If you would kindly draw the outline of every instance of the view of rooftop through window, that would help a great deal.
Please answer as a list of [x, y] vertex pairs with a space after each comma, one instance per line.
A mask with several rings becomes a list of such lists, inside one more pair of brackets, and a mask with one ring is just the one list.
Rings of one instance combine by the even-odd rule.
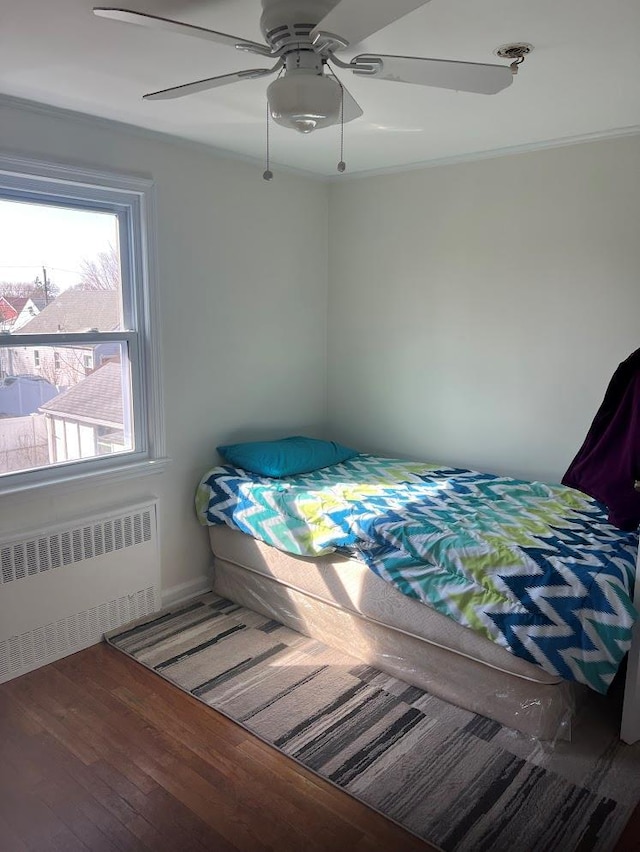
[[[118, 218], [114, 213], [0, 198], [0, 423], [0, 475], [131, 450], [133, 446], [131, 414], [131, 378], [127, 346], [120, 341], [106, 339], [109, 333], [123, 329], [123, 306], [119, 244]], [[90, 339], [68, 339], [75, 334], [85, 334]], [[60, 343], [51, 342], [49, 335], [60, 335]]]

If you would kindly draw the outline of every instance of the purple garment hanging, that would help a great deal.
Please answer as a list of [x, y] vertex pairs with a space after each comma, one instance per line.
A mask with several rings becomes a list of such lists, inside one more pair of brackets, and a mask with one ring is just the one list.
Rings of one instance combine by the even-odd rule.
[[590, 428], [584, 443], [562, 479], [563, 484], [577, 489], [603, 503], [609, 511], [609, 521], [621, 529], [629, 531], [637, 528], [640, 524], [640, 493], [634, 489], [634, 482], [640, 479], [640, 348], [619, 365], [610, 382], [603, 401]]

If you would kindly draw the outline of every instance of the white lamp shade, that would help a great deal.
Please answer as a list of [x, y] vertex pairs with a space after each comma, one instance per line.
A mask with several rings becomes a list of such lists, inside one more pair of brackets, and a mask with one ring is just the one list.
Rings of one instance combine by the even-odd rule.
[[336, 124], [340, 117], [342, 91], [338, 82], [334, 79], [306, 69], [296, 69], [287, 73], [270, 84], [267, 90], [267, 97], [271, 114], [274, 121], [285, 127], [295, 129], [303, 133], [308, 133], [316, 129]]

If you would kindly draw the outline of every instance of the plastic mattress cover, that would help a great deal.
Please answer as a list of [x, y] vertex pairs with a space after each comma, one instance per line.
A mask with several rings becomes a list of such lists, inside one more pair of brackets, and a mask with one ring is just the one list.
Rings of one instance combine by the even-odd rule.
[[273, 619], [304, 635], [310, 636], [404, 682], [458, 707], [493, 720], [523, 736], [539, 740], [547, 747], [553, 747], [556, 742], [570, 739], [572, 718], [581, 700], [589, 690], [580, 685], [563, 681], [556, 684], [544, 684], [505, 672], [476, 660], [315, 598], [299, 590], [221, 559], [216, 559], [214, 567], [214, 591], [221, 596]]

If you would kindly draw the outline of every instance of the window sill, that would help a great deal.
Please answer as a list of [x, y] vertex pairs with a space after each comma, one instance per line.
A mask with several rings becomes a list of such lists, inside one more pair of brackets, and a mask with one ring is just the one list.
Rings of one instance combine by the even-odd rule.
[[62, 491], [67, 492], [96, 485], [109, 485], [136, 478], [163, 473], [167, 468], [170, 462], [169, 458], [164, 457], [159, 459], [137, 461], [109, 467], [102, 470], [90, 470], [63, 475], [52, 479], [36, 482], [24, 482], [13, 485], [0, 486], [0, 501], [4, 497], [19, 495], [32, 496], [48, 496], [54, 491], [58, 494]]

